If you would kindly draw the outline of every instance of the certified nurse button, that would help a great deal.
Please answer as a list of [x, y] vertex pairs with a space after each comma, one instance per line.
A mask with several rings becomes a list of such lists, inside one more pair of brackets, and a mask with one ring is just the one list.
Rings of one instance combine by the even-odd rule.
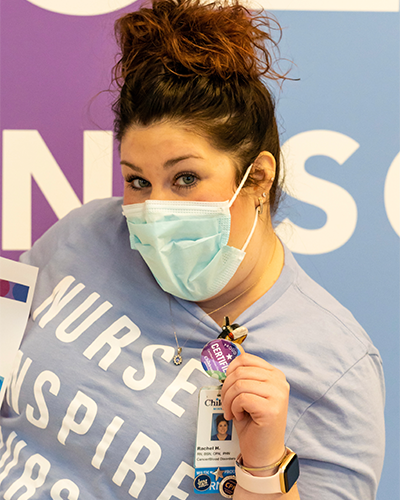
[[201, 362], [204, 369], [208, 375], [222, 381], [226, 379], [226, 371], [230, 363], [241, 354], [239, 346], [231, 341], [224, 339], [215, 339], [215, 340], [208, 342], [204, 347], [201, 354]]

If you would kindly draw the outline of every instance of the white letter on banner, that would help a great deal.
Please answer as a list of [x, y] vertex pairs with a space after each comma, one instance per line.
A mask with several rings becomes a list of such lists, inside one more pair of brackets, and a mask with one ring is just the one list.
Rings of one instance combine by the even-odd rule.
[[49, 392], [53, 395], [57, 396], [60, 389], [60, 379], [56, 374], [46, 369], [45, 371], [41, 372], [37, 378], [34, 385], [34, 395], [39, 411], [40, 417], [36, 418], [34, 415], [34, 408], [29, 404], [27, 404], [26, 411], [26, 417], [29, 422], [39, 428], [44, 429], [47, 427], [49, 420], [49, 413], [43, 393], [43, 387], [45, 383], [50, 383]]
[[[80, 391], [78, 391], [75, 397], [68, 407], [67, 412], [63, 420], [62, 425], [57, 437], [58, 441], [65, 446], [66, 439], [71, 431], [75, 432], [76, 434], [83, 435], [89, 430], [97, 414], [97, 405], [95, 401]], [[75, 420], [78, 410], [86, 409], [85, 414], [79, 423]]]
[[[129, 448], [112, 479], [114, 483], [120, 486], [130, 470], [134, 472], [135, 476], [135, 479], [129, 489], [129, 494], [137, 499], [146, 482], [146, 473], [150, 472], [155, 468], [161, 457], [162, 452], [160, 447], [157, 443], [142, 432], [139, 433]], [[144, 447], [149, 450], [149, 454], [144, 463], [140, 464], [134, 461]]]
[[[3, 207], [2, 238], [3, 250], [23, 250], [31, 248], [31, 232], [32, 206], [31, 187], [33, 177], [59, 220], [73, 209], [80, 207], [81, 203], [43, 139], [37, 130], [3, 130]], [[111, 131], [84, 131], [83, 169], [83, 202], [86, 203], [94, 199], [109, 197], [112, 193], [112, 164], [113, 140]]]
[[333, 11], [356, 12], [399, 12], [399, 0], [252, 0], [249, 5], [253, 8], [258, 8], [263, 7], [269, 11], [274, 10], [312, 11]]
[[[69, 500], [78, 500], [80, 491], [77, 485], [72, 481], [68, 479], [63, 479], [56, 482], [51, 489], [50, 493], [52, 500], [62, 500], [65, 498]], [[61, 496], [62, 491], [68, 491], [68, 497]]]
[[357, 221], [357, 207], [355, 201], [347, 191], [338, 185], [316, 177], [306, 172], [305, 165], [307, 159], [319, 155], [330, 157], [341, 165], [358, 149], [359, 144], [351, 138], [345, 135], [334, 131], [316, 130], [298, 134], [289, 139], [282, 148], [286, 164], [286, 181], [290, 194], [294, 193], [295, 199], [317, 206], [326, 212], [327, 218], [326, 224], [321, 228], [312, 230], [301, 228], [286, 218], [277, 228], [277, 233], [293, 252], [304, 254], [320, 254], [329, 252], [341, 247], [349, 240], [355, 229]]
[[22, 476], [13, 483], [11, 485], [4, 494], [4, 500], [12, 500], [15, 494], [19, 489], [24, 488], [26, 489], [23, 495], [18, 497], [19, 500], [26, 500], [32, 497], [35, 493], [44, 483], [51, 466], [49, 461], [39, 454], [35, 454], [27, 460]]
[[181, 500], [185, 500], [190, 494], [178, 488], [180, 484], [186, 475], [192, 479], [194, 479], [194, 471], [193, 467], [182, 461], [178, 468], [164, 489], [158, 497], [157, 500], [169, 500], [174, 497], [175, 497]]
[[[112, 167], [113, 161], [113, 133], [110, 131], [84, 131], [84, 156], [83, 163], [84, 167], [83, 176], [83, 202], [87, 203], [92, 200], [97, 199], [108, 198], [112, 196], [112, 175], [113, 171]], [[79, 0], [80, 4], [83, 3]], [[96, 4], [99, 2], [96, 0]]]
[[84, 16], [94, 16], [116, 11], [135, 2], [135, 0], [58, 0], [27, 0], [31, 3], [39, 7], [49, 11], [67, 15]]
[[393, 161], [388, 171], [385, 183], [384, 194], [385, 206], [388, 219], [395, 232], [400, 236], [400, 152]]
[[[249, 7], [259, 9], [261, 6], [268, 10], [329, 11], [362, 11], [395, 12], [399, 11], [399, 0], [251, 0]], [[103, 14], [115, 11], [134, 3], [135, 0], [94, 0], [27, 0], [32, 4], [49, 11], [67, 15], [86, 16], [91, 16]]]
[[16, 250], [29, 249], [31, 245], [31, 217], [32, 199], [31, 194], [33, 177], [58, 218], [61, 218], [73, 209], [79, 207], [81, 203], [37, 130], [3, 130], [3, 234], [2, 238], [4, 250]]

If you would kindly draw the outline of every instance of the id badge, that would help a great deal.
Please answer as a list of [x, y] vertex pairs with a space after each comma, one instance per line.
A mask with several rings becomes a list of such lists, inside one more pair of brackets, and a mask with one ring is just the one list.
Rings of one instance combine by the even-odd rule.
[[195, 457], [194, 464], [195, 468], [194, 491], [198, 494], [220, 493], [224, 498], [232, 498], [236, 484], [235, 471], [235, 461], [240, 451], [238, 437], [232, 421], [226, 421], [223, 413], [221, 399], [221, 386], [201, 387], [199, 394], [197, 431]]

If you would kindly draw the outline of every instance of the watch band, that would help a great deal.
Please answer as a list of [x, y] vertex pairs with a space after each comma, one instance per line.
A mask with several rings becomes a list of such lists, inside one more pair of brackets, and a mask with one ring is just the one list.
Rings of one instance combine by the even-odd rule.
[[279, 472], [272, 476], [266, 477], [259, 477], [253, 476], [236, 465], [236, 476], [237, 484], [249, 492], [261, 494], [281, 493], [280, 481], [279, 476]]
[[[252, 475], [243, 469], [242, 469], [237, 460], [235, 467], [237, 484], [249, 492], [260, 494], [285, 493], [290, 490], [295, 481], [289, 485], [289, 489], [286, 488], [287, 481], [285, 481], [286, 467], [295, 460], [297, 462], [297, 455], [288, 448], [287, 449], [287, 453], [279, 467], [278, 471], [274, 475], [266, 477], [260, 477]], [[298, 476], [298, 471], [297, 473], [296, 481]]]

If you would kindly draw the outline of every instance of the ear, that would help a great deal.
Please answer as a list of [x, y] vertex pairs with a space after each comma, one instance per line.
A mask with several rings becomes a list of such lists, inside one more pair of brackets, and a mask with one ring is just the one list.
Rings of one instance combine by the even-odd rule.
[[267, 151], [261, 152], [253, 163], [252, 176], [258, 185], [254, 190], [268, 193], [271, 187], [275, 177], [276, 166], [276, 162], [274, 157], [271, 153]]

